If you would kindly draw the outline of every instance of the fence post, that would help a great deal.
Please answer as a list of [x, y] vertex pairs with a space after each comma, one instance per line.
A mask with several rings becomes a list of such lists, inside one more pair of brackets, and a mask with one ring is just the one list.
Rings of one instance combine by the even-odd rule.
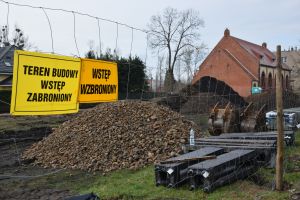
[[278, 44], [277, 49], [276, 56], [277, 62], [276, 91], [276, 98], [277, 118], [277, 147], [276, 168], [276, 190], [282, 191], [283, 187], [283, 167], [284, 147], [284, 143], [283, 122], [283, 104], [282, 83], [282, 73], [281, 52], [281, 46], [279, 45]]

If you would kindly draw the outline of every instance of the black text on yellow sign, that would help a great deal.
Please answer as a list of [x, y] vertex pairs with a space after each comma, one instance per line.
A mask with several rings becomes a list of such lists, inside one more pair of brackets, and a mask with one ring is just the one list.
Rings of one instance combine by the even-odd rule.
[[81, 76], [78, 99], [80, 103], [85, 103], [106, 102], [112, 102], [118, 100], [118, 76], [117, 63], [98, 60], [82, 59], [81, 62]]
[[73, 113], [78, 112], [78, 104], [77, 100], [78, 94], [78, 89], [80, 78], [80, 59], [69, 57], [23, 51], [15, 51], [14, 58], [14, 69], [12, 93], [11, 104], [11, 114], [16, 115], [37, 115], [60, 114]]

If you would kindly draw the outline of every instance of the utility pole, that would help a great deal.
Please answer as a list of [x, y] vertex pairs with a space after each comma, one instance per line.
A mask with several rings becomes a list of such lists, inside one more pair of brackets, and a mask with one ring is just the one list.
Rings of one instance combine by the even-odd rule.
[[284, 147], [284, 143], [283, 122], [283, 107], [282, 80], [282, 73], [281, 52], [281, 47], [279, 44], [277, 47], [276, 57], [277, 61], [276, 90], [276, 98], [277, 118], [277, 147], [276, 168], [276, 190], [282, 191], [283, 187], [283, 167]]

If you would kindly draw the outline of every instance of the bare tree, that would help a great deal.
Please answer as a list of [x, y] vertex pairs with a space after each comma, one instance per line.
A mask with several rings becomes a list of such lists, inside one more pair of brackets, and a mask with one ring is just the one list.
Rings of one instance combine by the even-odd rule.
[[192, 76], [194, 76], [197, 72], [197, 71], [199, 68], [200, 62], [203, 61], [206, 56], [207, 54], [208, 56], [209, 51], [208, 51], [209, 49], [206, 45], [202, 43], [201, 46], [195, 49], [194, 54], [193, 62], [194, 66]]
[[163, 92], [161, 91], [162, 87], [162, 81], [163, 77], [162, 79], [163, 71], [163, 65], [165, 57], [163, 56], [158, 56], [158, 64], [157, 68], [158, 80], [158, 88], [159, 88], [158, 92]]
[[201, 61], [202, 61], [206, 53], [205, 54], [204, 49], [206, 49], [206, 45], [202, 44], [200, 46], [195, 48], [191, 48], [189, 47], [184, 50], [184, 54], [183, 55], [182, 60], [184, 64], [184, 72], [186, 73], [187, 83], [190, 84], [199, 66], [200, 62]]
[[177, 81], [180, 85], [181, 82], [182, 72], [181, 70], [182, 66], [181, 67], [182, 63], [181, 65], [181, 59], [178, 59], [175, 66], [175, 69], [177, 77]]
[[155, 15], [151, 17], [150, 24], [148, 25], [150, 32], [150, 44], [153, 49], [159, 49], [167, 52], [167, 67], [164, 87], [166, 92], [172, 92], [174, 89], [175, 78], [174, 77], [174, 69], [175, 65], [178, 60], [184, 53], [184, 49], [188, 47], [195, 48], [197, 43], [200, 42], [200, 36], [199, 32], [200, 28], [204, 26], [204, 21], [200, 19], [199, 14], [195, 11], [190, 9], [190, 10], [183, 11], [181, 12], [173, 8], [166, 8], [162, 15]]
[[8, 29], [6, 25], [2, 27], [0, 31], [0, 47], [2, 47], [9, 46], [10, 44], [8, 38]]
[[193, 56], [194, 52], [195, 52], [193, 48], [187, 48], [186, 47], [185, 52], [182, 59], [184, 63], [184, 70], [187, 76], [187, 83], [190, 83], [192, 78], [192, 66]]
[[9, 35], [9, 31], [7, 26], [3, 26], [1, 30], [0, 31], [0, 47], [3, 47], [13, 45], [19, 48], [20, 49], [24, 49], [28, 50], [33, 49], [37, 50], [37, 49], [34, 45], [29, 42], [28, 36], [25, 36], [24, 32], [16, 25], [15, 24], [15, 28], [13, 32], [13, 37], [10, 41], [8, 35]]

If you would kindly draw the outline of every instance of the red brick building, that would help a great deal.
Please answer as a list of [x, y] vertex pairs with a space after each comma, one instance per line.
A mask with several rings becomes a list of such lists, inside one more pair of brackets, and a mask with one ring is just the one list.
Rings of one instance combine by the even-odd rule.
[[[260, 86], [264, 90], [270, 90], [275, 88], [276, 72], [276, 65], [275, 56], [271, 51], [267, 49], [267, 45], [265, 42], [260, 46], [238, 38], [231, 36], [230, 31], [226, 29], [223, 37], [210, 53], [200, 66], [198, 71], [193, 79], [192, 84], [199, 84], [203, 78], [211, 78], [211, 80], [216, 80], [221, 81], [228, 85], [233, 90], [243, 97], [251, 96], [251, 90], [252, 86]], [[287, 65], [283, 65], [282, 75], [283, 79], [283, 85], [284, 89], [288, 89], [291, 72]]]

